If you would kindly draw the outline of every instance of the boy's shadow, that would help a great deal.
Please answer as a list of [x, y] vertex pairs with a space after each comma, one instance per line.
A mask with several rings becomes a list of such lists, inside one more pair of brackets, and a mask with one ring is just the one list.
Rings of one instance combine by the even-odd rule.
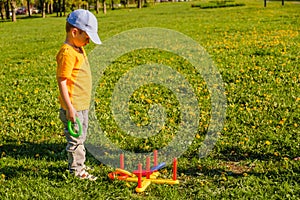
[[[16, 178], [23, 176], [37, 176], [46, 178], [52, 180], [56, 180], [63, 179], [68, 174], [67, 169], [67, 153], [65, 149], [66, 145], [65, 143], [58, 144], [54, 143], [31, 143], [27, 142], [20, 144], [16, 142], [10, 142], [1, 146], [0, 147], [0, 167], [0, 174], [4, 174], [5, 179], [9, 179]], [[87, 152], [87, 159], [93, 162], [97, 163], [97, 161]]]

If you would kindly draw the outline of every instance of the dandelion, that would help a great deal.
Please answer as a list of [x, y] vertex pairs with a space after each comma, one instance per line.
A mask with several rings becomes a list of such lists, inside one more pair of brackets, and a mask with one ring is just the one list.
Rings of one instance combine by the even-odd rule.
[[35, 95], [36, 94], [39, 92], [39, 88], [36, 88], [34, 91]]
[[270, 145], [272, 143], [270, 141], [266, 141], [265, 143], [266, 145]]
[[285, 123], [286, 119], [285, 118], [281, 120], [280, 120], [279, 124], [282, 125]]
[[142, 93], [140, 97], [142, 100], [145, 99], [145, 97]]
[[150, 99], [146, 99], [146, 102], [150, 104], [152, 104], [152, 100]]

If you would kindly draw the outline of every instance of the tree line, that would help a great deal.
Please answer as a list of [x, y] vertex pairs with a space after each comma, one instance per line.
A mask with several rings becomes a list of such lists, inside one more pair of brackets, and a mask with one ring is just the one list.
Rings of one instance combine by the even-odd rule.
[[[113, 10], [120, 5], [126, 8], [131, 4], [135, 4], [138, 8], [142, 8], [144, 6], [148, 5], [147, 0], [0, 0], [0, 14], [2, 20], [10, 20], [14, 22], [17, 20], [16, 16], [21, 6], [25, 13], [21, 13], [30, 17], [33, 13], [33, 8], [36, 13], [41, 14], [41, 17], [45, 18], [47, 14], [51, 14], [56, 13], [57, 16], [60, 17], [66, 16], [66, 13], [79, 8], [88, 9], [94, 9], [98, 13], [102, 11], [105, 15], [108, 7]], [[152, 0], [155, 1], [162, 1], [160, 0]]]

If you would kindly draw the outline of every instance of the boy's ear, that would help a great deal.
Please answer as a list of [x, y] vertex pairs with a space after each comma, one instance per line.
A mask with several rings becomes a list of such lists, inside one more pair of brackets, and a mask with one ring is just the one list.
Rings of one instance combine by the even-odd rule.
[[72, 36], [75, 37], [76, 35], [79, 31], [78, 29], [74, 27], [74, 28], [71, 29]]

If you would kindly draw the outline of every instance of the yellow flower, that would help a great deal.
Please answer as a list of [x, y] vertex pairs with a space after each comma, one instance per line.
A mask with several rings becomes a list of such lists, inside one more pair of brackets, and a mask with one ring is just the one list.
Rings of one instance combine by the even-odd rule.
[[286, 119], [285, 118], [281, 120], [280, 120], [279, 124], [282, 125], [285, 123]]
[[151, 147], [148, 145], [144, 147], [146, 148], [145, 149], [147, 150]]
[[146, 99], [146, 102], [150, 104], [152, 103], [152, 100], [150, 99]]
[[265, 143], [266, 145], [270, 145], [272, 143], [270, 141], [266, 141]]
[[142, 100], [145, 99], [145, 96], [142, 94], [140, 97]]

